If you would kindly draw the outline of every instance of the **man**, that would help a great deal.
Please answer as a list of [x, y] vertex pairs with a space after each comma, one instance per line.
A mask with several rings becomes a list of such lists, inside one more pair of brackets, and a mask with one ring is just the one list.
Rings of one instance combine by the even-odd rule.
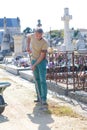
[[[46, 62], [47, 64], [46, 56], [48, 45], [47, 41], [43, 38], [43, 30], [40, 28], [36, 30], [35, 33], [29, 36], [28, 35], [27, 44], [27, 50], [30, 54], [32, 50], [32, 55], [31, 59], [32, 65], [32, 69], [34, 73], [35, 79], [37, 83], [36, 91], [37, 95], [37, 100], [34, 100], [34, 102], [40, 102], [40, 98], [41, 99], [41, 103], [44, 105], [48, 104], [47, 103], [46, 100], [47, 102], [47, 90], [46, 75]], [[30, 51], [30, 47], [31, 45], [31, 49]], [[38, 86], [38, 91], [37, 89]], [[39, 90], [39, 94], [38, 92]]]

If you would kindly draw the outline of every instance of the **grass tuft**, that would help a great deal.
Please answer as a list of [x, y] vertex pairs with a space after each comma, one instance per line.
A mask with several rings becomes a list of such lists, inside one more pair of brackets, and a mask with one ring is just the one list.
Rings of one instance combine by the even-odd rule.
[[47, 109], [46, 113], [51, 114], [53, 114], [57, 116], [67, 116], [76, 118], [80, 117], [80, 115], [73, 111], [70, 107], [66, 106], [61, 106], [54, 104], [49, 104], [48, 107], [48, 111]]

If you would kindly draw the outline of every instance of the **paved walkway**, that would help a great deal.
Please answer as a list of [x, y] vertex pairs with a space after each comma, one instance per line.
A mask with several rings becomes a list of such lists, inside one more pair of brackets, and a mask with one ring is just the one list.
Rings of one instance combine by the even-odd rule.
[[[5, 100], [8, 104], [8, 105], [2, 115], [0, 115], [0, 130], [87, 130], [87, 119], [74, 118], [66, 117], [68, 116], [62, 117], [48, 114], [39, 110], [40, 106], [35, 105], [33, 102], [33, 101], [35, 98], [35, 91], [34, 84], [19, 77], [20, 76], [15, 76], [9, 73], [4, 70], [0, 69], [0, 80], [3, 81], [9, 81], [11, 84], [11, 86], [6, 89], [3, 94]], [[86, 115], [87, 113], [86, 108], [83, 110], [82, 111], [81, 105], [77, 104], [78, 103], [72, 100], [74, 104], [70, 103], [70, 101], [71, 100], [63, 98], [65, 99], [63, 100], [62, 101], [63, 97], [59, 97], [58, 99], [52, 97], [49, 93], [48, 98], [51, 102], [55, 102], [59, 104], [63, 104], [71, 106], [73, 109], [78, 110], [80, 114]], [[67, 101], [64, 101], [65, 100]]]

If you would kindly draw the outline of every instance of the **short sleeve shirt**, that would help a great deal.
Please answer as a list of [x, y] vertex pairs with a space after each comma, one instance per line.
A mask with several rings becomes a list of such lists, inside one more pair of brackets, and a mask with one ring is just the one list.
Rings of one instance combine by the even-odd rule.
[[39, 40], [34, 37], [34, 35], [31, 35], [31, 41], [30, 45], [31, 43], [32, 55], [32, 59], [36, 59], [34, 60], [38, 59], [39, 55], [40, 57], [41, 51], [49, 49], [48, 48], [48, 42], [43, 38]]

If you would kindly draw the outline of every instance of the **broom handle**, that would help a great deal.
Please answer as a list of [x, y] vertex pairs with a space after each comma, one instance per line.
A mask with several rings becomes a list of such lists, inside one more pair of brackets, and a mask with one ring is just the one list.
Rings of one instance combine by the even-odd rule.
[[[42, 102], [40, 94], [38, 87], [38, 85], [34, 75], [34, 71], [33, 74], [33, 75], [35, 82], [36, 85], [35, 85], [37, 92], [38, 95], [37, 95], [41, 104], [42, 104]], [[30, 65], [31, 64], [32, 66], [31, 60], [31, 56], [29, 52]]]

